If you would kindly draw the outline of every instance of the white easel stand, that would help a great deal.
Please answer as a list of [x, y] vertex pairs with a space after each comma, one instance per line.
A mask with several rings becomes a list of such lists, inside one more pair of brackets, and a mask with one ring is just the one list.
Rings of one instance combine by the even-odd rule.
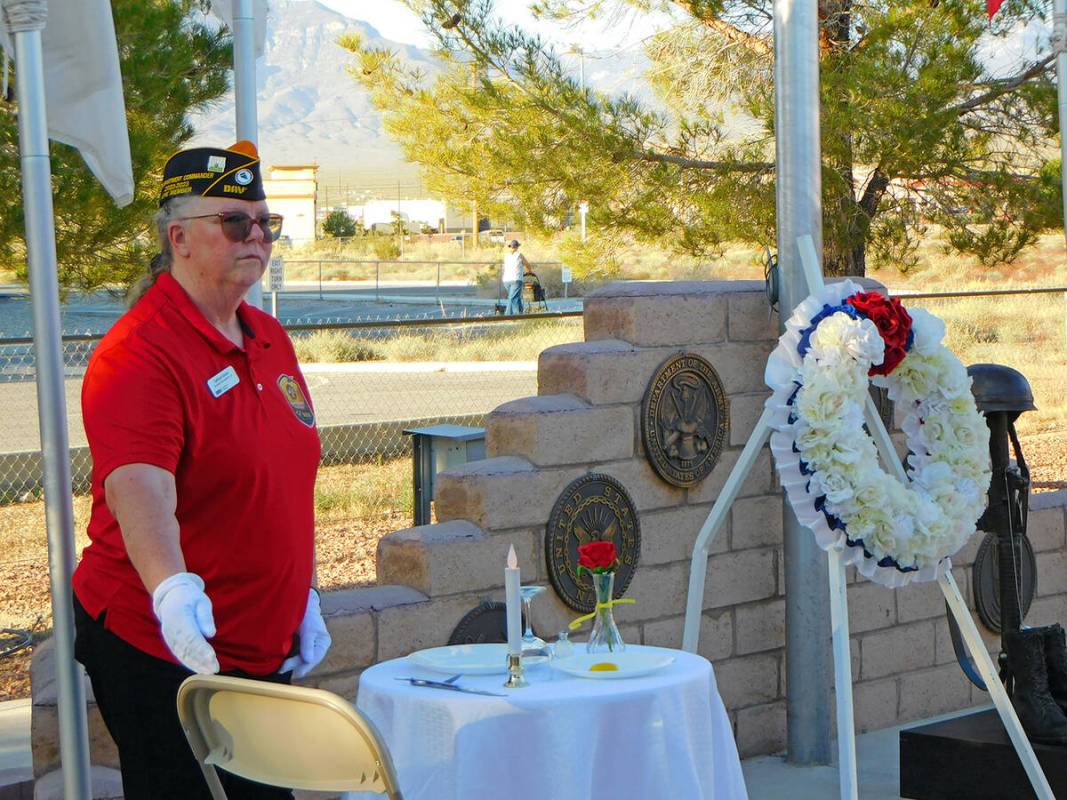
[[[845, 571], [839, 547], [828, 550], [828, 571], [836, 696], [840, 800], [858, 800], [857, 767]], [[693, 550], [684, 627], [683, 649], [696, 653], [698, 645], [707, 563], [711, 543], [724, 522], [744, 480], [771, 434], [771, 412], [765, 408], [699, 533]], [[1056, 800], [1014, 710], [952, 574], [949, 570], [937, 581], [1034, 790], [1038, 800]], [[868, 396], [865, 409], [866, 423], [875, 440], [882, 460], [903, 484], [909, 480], [872, 398]], [[796, 239], [810, 295], [822, 289], [824, 284], [812, 237], [805, 235]]]

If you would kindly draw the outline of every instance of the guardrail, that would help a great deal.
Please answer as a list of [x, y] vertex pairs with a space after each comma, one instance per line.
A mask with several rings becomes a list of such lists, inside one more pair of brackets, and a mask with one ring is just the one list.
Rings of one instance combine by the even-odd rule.
[[1048, 294], [1063, 294], [1065, 302], [1064, 309], [1064, 342], [1067, 347], [1067, 286], [1059, 287], [1043, 287], [1012, 289], [951, 292], [936, 292], [932, 293], [901, 291], [891, 291], [894, 297], [918, 299], [949, 299], [958, 298]]

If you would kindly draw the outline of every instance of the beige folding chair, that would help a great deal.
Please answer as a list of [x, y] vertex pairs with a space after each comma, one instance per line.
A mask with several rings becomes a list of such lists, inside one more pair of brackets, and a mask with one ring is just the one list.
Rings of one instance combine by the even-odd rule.
[[393, 763], [374, 725], [343, 698], [326, 691], [223, 676], [193, 675], [182, 682], [177, 699], [179, 716], [187, 738], [215, 800], [227, 800], [215, 767], [248, 779], [273, 786], [320, 791], [362, 791], [383, 793], [391, 800], [402, 800]]

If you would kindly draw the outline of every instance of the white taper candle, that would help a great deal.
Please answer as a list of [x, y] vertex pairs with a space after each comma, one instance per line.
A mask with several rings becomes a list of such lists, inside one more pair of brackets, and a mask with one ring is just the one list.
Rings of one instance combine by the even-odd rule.
[[522, 643], [521, 620], [520, 572], [513, 544], [509, 549], [505, 571], [505, 589], [508, 653], [517, 655], [521, 654]]

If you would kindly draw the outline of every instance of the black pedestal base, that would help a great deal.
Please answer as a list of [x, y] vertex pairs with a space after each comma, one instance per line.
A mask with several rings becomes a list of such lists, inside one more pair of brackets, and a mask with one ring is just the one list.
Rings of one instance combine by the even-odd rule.
[[[901, 731], [900, 736], [900, 797], [912, 800], [1025, 800], [1036, 797], [1027, 776], [995, 709]], [[1067, 748], [1033, 744], [1034, 750], [1056, 798], [1067, 798]]]

